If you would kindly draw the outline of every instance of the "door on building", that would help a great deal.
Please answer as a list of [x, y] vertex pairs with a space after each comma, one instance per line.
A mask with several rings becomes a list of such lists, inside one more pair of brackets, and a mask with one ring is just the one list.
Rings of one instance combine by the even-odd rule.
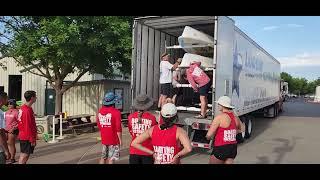
[[55, 98], [56, 94], [54, 89], [46, 89], [45, 92], [45, 115], [55, 115]]
[[23, 100], [21, 99], [22, 91], [22, 75], [9, 75], [9, 80], [8, 93], [9, 99], [14, 99], [18, 101]]

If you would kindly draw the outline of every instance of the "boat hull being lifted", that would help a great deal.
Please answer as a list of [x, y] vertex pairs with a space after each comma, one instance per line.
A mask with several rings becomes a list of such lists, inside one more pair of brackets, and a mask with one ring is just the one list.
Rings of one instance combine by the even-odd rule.
[[[190, 27], [191, 26], [186, 26], [182, 34], [178, 39], [179, 44], [186, 52], [199, 55], [212, 57], [213, 53], [214, 38], [202, 32]], [[199, 47], [191, 47], [193, 46], [201, 46]]]
[[180, 65], [179, 66], [179, 67], [184, 68], [185, 68], [189, 67], [192, 62], [201, 62], [201, 67], [204, 68], [213, 68], [213, 59], [211, 58], [206, 57], [194, 54], [189, 53], [185, 53], [182, 59], [182, 61]]

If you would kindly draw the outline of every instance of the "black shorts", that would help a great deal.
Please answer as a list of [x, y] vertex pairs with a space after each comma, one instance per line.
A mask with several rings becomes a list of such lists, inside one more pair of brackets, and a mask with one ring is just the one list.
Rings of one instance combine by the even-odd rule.
[[138, 155], [134, 154], [130, 154], [129, 159], [129, 164], [154, 164], [154, 161], [153, 156]]
[[14, 129], [16, 130], [13, 130], [11, 134], [14, 134], [12, 135], [18, 136], [19, 132], [19, 129]]
[[176, 88], [178, 87], [174, 88], [173, 87], [173, 91], [174, 95], [178, 95], [176, 96], [182, 95], [183, 91], [182, 93], [182, 88]]
[[29, 141], [25, 140], [20, 140], [20, 149], [21, 153], [29, 154], [27, 155], [33, 154], [34, 150], [35, 147], [31, 145], [31, 143]]
[[237, 144], [227, 144], [229, 145], [218, 146], [214, 146], [212, 151], [211, 155], [213, 155], [218, 159], [224, 161], [229, 158], [234, 159], [237, 155]]
[[199, 92], [200, 96], [206, 96], [207, 98], [208, 94], [208, 93], [210, 89], [211, 85], [211, 80], [210, 82], [203, 86], [199, 88]]
[[171, 97], [173, 93], [173, 88], [172, 83], [166, 83], [164, 84], [160, 84], [160, 94], [164, 95], [171, 98]]

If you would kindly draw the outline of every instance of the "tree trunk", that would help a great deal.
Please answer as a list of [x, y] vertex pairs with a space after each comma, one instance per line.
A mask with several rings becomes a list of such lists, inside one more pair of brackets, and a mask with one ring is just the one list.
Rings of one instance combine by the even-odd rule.
[[55, 114], [58, 115], [61, 111], [62, 113], [62, 100], [63, 94], [62, 89], [63, 85], [63, 81], [61, 81], [57, 80], [56, 82], [55, 80], [55, 86], [54, 88], [56, 93], [55, 104]]
[[55, 106], [55, 113], [56, 115], [60, 113], [61, 111], [62, 113], [62, 99], [63, 93], [61, 93], [61, 90], [57, 90], [56, 88], [55, 93], [56, 91]]

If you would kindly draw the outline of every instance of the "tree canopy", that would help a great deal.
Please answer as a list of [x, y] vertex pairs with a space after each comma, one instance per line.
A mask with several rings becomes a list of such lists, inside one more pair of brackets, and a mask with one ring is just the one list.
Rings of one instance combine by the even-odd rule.
[[289, 90], [290, 93], [303, 95], [308, 94], [314, 94], [317, 86], [320, 86], [320, 76], [317, 80], [311, 81], [306, 80], [308, 79], [303, 78], [293, 77], [289, 74], [285, 72], [283, 72], [281, 73], [281, 77], [284, 81], [288, 82]]
[[[112, 77], [115, 68], [124, 73], [129, 73], [131, 61], [131, 29], [132, 17], [128, 16], [32, 16], [0, 16], [0, 22], [4, 28], [0, 34], [0, 51], [4, 57], [12, 57], [22, 66], [28, 71], [39, 76], [45, 77], [56, 91], [57, 98], [70, 88], [87, 72], [102, 74], [106, 77]], [[71, 73], [75, 73], [78, 75], [71, 84], [63, 85], [63, 80]], [[56, 105], [56, 112], [58, 107], [58, 113], [61, 108]]]

